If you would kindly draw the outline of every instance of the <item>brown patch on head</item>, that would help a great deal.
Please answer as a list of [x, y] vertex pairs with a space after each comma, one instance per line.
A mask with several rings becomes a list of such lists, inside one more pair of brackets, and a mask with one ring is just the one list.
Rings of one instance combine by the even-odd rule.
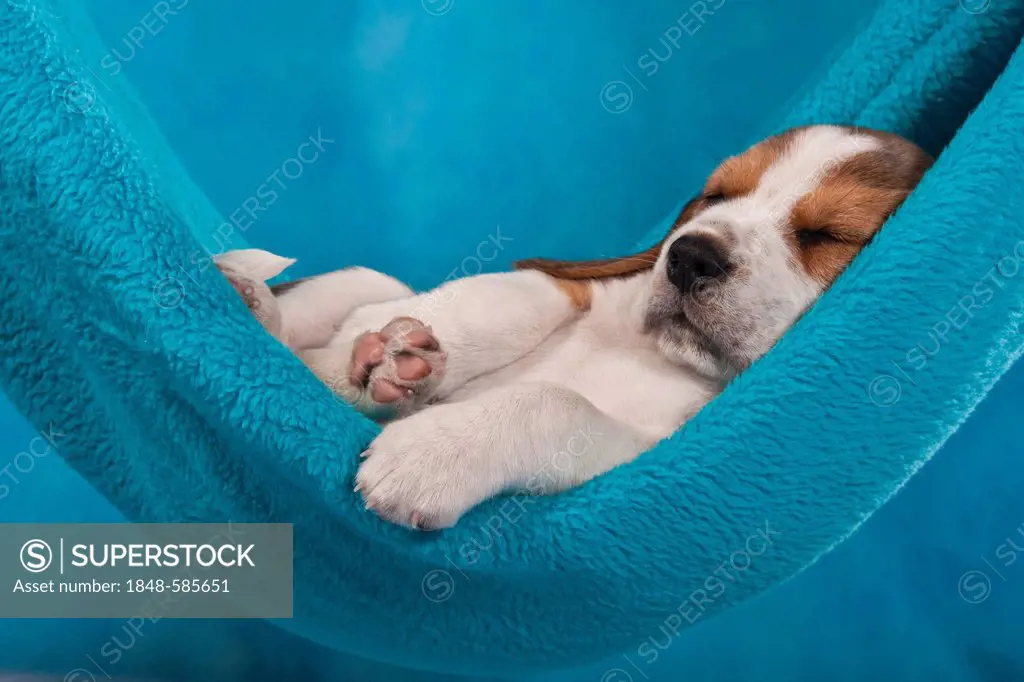
[[741, 154], [726, 159], [709, 177], [705, 187], [703, 197], [712, 201], [737, 198], [752, 193], [758, 186], [765, 173], [780, 159], [786, 154], [795, 136], [803, 128], [795, 128], [768, 138], [756, 144]]
[[832, 168], [815, 189], [803, 196], [792, 208], [788, 238], [798, 261], [812, 278], [827, 286], [839, 275], [909, 195], [933, 161], [931, 156], [912, 143], [896, 135], [872, 130], [850, 128], [851, 133], [872, 135], [883, 144], [879, 149], [859, 153]]

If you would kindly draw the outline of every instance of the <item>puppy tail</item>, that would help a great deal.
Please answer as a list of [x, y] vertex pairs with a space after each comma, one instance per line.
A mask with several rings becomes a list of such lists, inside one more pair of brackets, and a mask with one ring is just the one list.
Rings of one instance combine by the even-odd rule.
[[214, 257], [214, 263], [236, 291], [254, 316], [273, 337], [283, 340], [284, 334], [282, 318], [278, 303], [270, 289], [265, 282], [278, 275], [291, 265], [295, 263], [295, 259], [284, 258], [263, 250], [255, 249], [244, 249], [227, 252]]
[[282, 257], [261, 249], [241, 249], [227, 252], [214, 257], [214, 262], [222, 271], [226, 269], [258, 281], [266, 281], [275, 277], [295, 263], [296, 259]]

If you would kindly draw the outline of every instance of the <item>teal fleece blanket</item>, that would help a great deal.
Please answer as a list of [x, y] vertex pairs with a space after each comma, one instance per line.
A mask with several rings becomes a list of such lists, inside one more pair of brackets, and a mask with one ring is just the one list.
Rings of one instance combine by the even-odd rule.
[[282, 625], [316, 641], [385, 662], [464, 673], [560, 668], [629, 649], [663, 626], [679, 631], [789, 578], [841, 541], [903, 484], [957, 428], [1018, 355], [1022, 301], [1024, 141], [1017, 122], [1024, 113], [1024, 58], [1017, 53], [1024, 13], [1019, 3], [995, 3], [976, 13], [940, 0], [889, 3], [807, 99], [796, 104], [786, 125], [808, 122], [858, 123], [906, 134], [942, 156], [921, 186], [849, 272], [773, 351], [675, 436], [634, 462], [565, 495], [534, 500], [513, 519], [502, 499], [480, 507], [449, 532], [422, 536], [387, 526], [363, 510], [350, 489], [356, 458], [377, 428], [339, 403], [257, 325], [206, 261], [189, 228], [193, 220], [217, 222], [184, 196], [174, 160], [139, 152], [139, 136], [117, 113], [136, 104], [120, 93], [106, 93], [100, 106], [83, 107], [75, 39], [62, 17], [43, 2], [4, 0], [0, 54], [0, 248], [0, 336], [4, 389], [36, 425], [61, 424], [66, 437], [60, 454], [131, 518], [155, 521], [185, 520], [288, 521], [296, 523], [296, 618]]

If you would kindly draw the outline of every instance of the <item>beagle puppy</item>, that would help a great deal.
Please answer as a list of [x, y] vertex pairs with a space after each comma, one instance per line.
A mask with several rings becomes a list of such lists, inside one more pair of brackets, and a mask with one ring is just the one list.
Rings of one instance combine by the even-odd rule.
[[688, 203], [663, 241], [633, 256], [584, 262], [530, 260], [517, 263], [517, 272], [466, 277], [418, 295], [392, 277], [356, 267], [270, 288], [263, 284], [293, 262], [258, 250], [231, 251], [217, 258], [218, 264], [264, 325], [340, 396], [368, 416], [388, 423], [363, 455], [355, 483], [370, 509], [394, 523], [424, 530], [448, 527], [481, 501], [507, 491], [550, 494], [581, 483], [634, 458], [674, 432], [723, 389], [729, 380], [766, 352], [838, 276], [915, 187], [933, 160], [913, 143], [889, 133], [849, 127], [820, 125], [789, 130], [724, 161], [708, 178], [701, 194]]

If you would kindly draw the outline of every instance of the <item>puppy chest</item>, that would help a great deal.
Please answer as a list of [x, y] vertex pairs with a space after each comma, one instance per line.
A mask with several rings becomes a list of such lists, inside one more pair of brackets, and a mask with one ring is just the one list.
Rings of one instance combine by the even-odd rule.
[[542, 361], [536, 363], [521, 379], [559, 384], [582, 395], [603, 412], [619, 420], [661, 437], [674, 431], [707, 400], [706, 389], [678, 368], [671, 365], [654, 352], [646, 348], [608, 347], [601, 348], [577, 337], [547, 348]]

